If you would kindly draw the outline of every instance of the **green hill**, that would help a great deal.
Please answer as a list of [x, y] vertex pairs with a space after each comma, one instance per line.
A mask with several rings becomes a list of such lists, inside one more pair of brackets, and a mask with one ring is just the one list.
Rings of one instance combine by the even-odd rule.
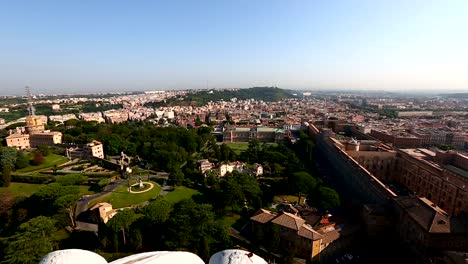
[[195, 105], [199, 106], [204, 105], [211, 101], [218, 101], [223, 100], [227, 101], [233, 98], [240, 100], [252, 99], [261, 100], [268, 102], [274, 102], [289, 98], [294, 98], [293, 91], [281, 89], [276, 87], [252, 87], [254, 88], [240, 89], [209, 90], [193, 92], [181, 97], [172, 98], [164, 103], [159, 102], [157, 103], [150, 103], [146, 106], [152, 106], [183, 105]]

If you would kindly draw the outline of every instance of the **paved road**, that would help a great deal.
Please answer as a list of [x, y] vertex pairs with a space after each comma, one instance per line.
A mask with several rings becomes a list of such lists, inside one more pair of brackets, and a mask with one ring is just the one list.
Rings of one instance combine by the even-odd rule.
[[85, 217], [82, 213], [87, 211], [89, 203], [96, 199], [103, 197], [110, 194], [111, 193], [117, 189], [120, 185], [128, 183], [127, 182], [127, 180], [118, 180], [113, 183], [108, 185], [104, 188], [103, 192], [97, 194], [89, 195], [81, 197], [79, 201], [77, 203], [75, 211], [75, 218], [78, 220], [87, 220], [85, 219], [80, 219], [84, 217]]

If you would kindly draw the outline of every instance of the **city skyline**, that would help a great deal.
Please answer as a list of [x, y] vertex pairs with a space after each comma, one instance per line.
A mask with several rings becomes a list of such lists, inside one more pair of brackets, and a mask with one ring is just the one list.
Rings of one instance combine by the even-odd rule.
[[389, 2], [365, 1], [329, 1], [325, 3], [302, 1], [286, 3], [282, 1], [238, 1], [231, 3], [213, 1], [203, 2], [176, 1], [169, 3], [106, 1], [78, 3], [67, 3], [59, 1], [18, 1], [0, 4], [0, 33], [3, 40], [0, 44], [0, 95], [23, 94], [24, 86], [31, 86], [35, 93], [79, 93], [213, 88], [246, 88], [256, 86], [276, 86], [287, 89], [332, 90], [378, 90], [408, 92], [421, 91], [459, 92], [468, 90], [468, 78], [464, 72], [468, 65], [468, 36], [463, 33], [468, 21], [468, 2], [455, 0], [450, 2], [424, 1], [395, 1]]

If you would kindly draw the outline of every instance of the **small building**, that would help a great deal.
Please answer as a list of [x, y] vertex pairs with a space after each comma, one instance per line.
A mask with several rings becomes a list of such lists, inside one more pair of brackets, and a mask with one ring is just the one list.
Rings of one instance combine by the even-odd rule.
[[4, 125], [5, 123], [5, 119], [1, 118], [0, 119], [0, 125]]
[[31, 147], [30, 145], [30, 141], [29, 137], [31, 137], [27, 134], [12, 134], [6, 137], [7, 146], [9, 147], [13, 147], [17, 149], [26, 149]]
[[62, 133], [60, 132], [52, 131], [49, 131], [45, 132], [32, 134], [29, 138], [31, 148], [32, 147], [37, 147], [41, 145], [53, 146], [53, 145], [62, 143]]
[[111, 204], [110, 203], [102, 202], [103, 203], [98, 203], [89, 209], [93, 214], [93, 216], [97, 218], [97, 220], [101, 222], [106, 223], [114, 216], [119, 212], [115, 209], [113, 209]]
[[261, 208], [255, 215], [250, 218], [250, 222], [253, 234], [260, 232], [267, 233], [273, 224], [274, 225], [279, 228], [280, 246], [285, 247], [293, 247], [297, 250], [296, 254], [300, 257], [311, 260], [312, 259], [316, 259], [321, 251], [322, 247], [321, 243], [324, 236], [312, 228], [310, 225], [306, 224], [306, 221], [300, 217], [290, 213], [285, 212], [278, 214], [272, 212]]
[[92, 157], [96, 157], [99, 158], [104, 159], [104, 155], [103, 146], [101, 142], [94, 140], [93, 141], [87, 144], [83, 145], [76, 145], [72, 147], [66, 149], [66, 156], [70, 159], [76, 159], [74, 158], [83, 159], [88, 159]]
[[60, 105], [58, 104], [53, 104], [52, 106], [52, 110], [55, 112], [57, 112], [61, 111]]
[[235, 162], [224, 163], [220, 165], [219, 169], [219, 173], [220, 177], [222, 177], [224, 176], [228, 173], [235, 171], [242, 173], [244, 170], [244, 163], [243, 163], [239, 161], [235, 161]]
[[212, 163], [207, 159], [203, 159], [198, 161], [199, 165], [200, 172], [203, 174], [207, 171], [213, 169], [215, 167], [214, 163]]

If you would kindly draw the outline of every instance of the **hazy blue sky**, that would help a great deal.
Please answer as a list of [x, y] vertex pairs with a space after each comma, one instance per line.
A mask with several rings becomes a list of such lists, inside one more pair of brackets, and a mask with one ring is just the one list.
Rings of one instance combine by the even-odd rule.
[[337, 88], [383, 89], [387, 90], [444, 89], [468, 91], [468, 0], [344, 0], [340, 1], [326, 0], [271, 0], [261, 1], [249, 0], [217, 1], [97, 0], [80, 1], [64, 0], [51, 1], [45, 0], [0, 0], [0, 94], [22, 93], [23, 87], [29, 84], [35, 93], [204, 88], [208, 79], [209, 88], [271, 86], [318, 89]]

